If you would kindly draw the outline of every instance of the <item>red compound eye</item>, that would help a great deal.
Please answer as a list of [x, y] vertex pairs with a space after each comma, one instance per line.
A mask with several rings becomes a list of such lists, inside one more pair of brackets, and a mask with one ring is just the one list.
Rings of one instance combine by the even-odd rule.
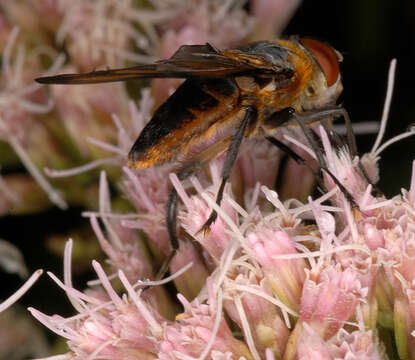
[[328, 45], [320, 41], [308, 38], [303, 38], [299, 41], [312, 53], [324, 72], [328, 86], [333, 85], [336, 81], [338, 77], [339, 73], [339, 62], [338, 58], [334, 49]]

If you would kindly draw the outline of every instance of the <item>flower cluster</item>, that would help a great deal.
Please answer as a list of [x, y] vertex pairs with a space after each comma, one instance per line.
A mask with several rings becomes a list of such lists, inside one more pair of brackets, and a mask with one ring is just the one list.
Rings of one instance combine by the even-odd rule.
[[[63, 358], [78, 359], [317, 359], [384, 359], [387, 353], [380, 334], [389, 329], [394, 331], [398, 355], [402, 359], [414, 356], [415, 303], [414, 244], [415, 179], [408, 191], [389, 199], [374, 193], [370, 178], [375, 180], [380, 152], [389, 144], [413, 133], [405, 133], [360, 158], [352, 158], [347, 146], [335, 147], [322, 126], [315, 129], [321, 136], [327, 169], [344, 185], [341, 191], [327, 174], [323, 175], [327, 193], [303, 203], [290, 199], [282, 202], [277, 192], [264, 185], [251, 185], [252, 172], [244, 175], [242, 158], [234, 171], [239, 174], [246, 189], [239, 204], [230, 185], [226, 187], [222, 207], [217, 207], [214, 198], [220, 183], [221, 158], [211, 163], [209, 176], [199, 176], [182, 183], [174, 176], [169, 177], [183, 204], [179, 211], [180, 233], [180, 248], [170, 267], [171, 276], [163, 280], [142, 280], [154, 277], [149, 256], [155, 256], [159, 262], [168, 254], [169, 248], [163, 217], [163, 205], [167, 201], [168, 169], [142, 171], [125, 169], [122, 189], [137, 211], [129, 214], [113, 213], [105, 173], [101, 174], [99, 211], [86, 213], [109, 261], [108, 276], [97, 262], [92, 263], [99, 278], [83, 293], [72, 286], [70, 258], [72, 241], [66, 246], [64, 282], [49, 274], [64, 290], [79, 314], [68, 318], [47, 315], [30, 308], [31, 313], [46, 326], [67, 339], [69, 351]], [[220, 215], [207, 236], [197, 232], [208, 217], [212, 208]], [[172, 280], [179, 293], [176, 301], [163, 285]], [[147, 250], [132, 229], [142, 229], [146, 234]], [[256, 167], [258, 179], [266, 179], [268, 166]], [[264, 151], [254, 144], [246, 143], [254, 156]], [[311, 157], [315, 157], [314, 150], [297, 142]], [[272, 157], [263, 159], [272, 164]]]

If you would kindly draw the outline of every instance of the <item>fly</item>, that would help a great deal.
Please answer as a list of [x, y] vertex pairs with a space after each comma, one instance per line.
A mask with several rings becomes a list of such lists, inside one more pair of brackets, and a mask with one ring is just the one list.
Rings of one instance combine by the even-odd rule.
[[[84, 84], [123, 81], [146, 78], [185, 78], [184, 82], [155, 112], [151, 120], [142, 131], [129, 152], [129, 166], [137, 170], [166, 163], [176, 163], [178, 179], [183, 180], [205, 164], [222, 154], [226, 153], [221, 182], [216, 199], [217, 205], [221, 202], [225, 185], [228, 179], [243, 138], [265, 138], [276, 145], [274, 136], [281, 127], [293, 125], [302, 127], [306, 134], [306, 126], [328, 117], [343, 116], [350, 126], [350, 121], [344, 109], [336, 105], [342, 86], [339, 67], [342, 57], [335, 49], [323, 42], [309, 38], [292, 37], [288, 39], [255, 42], [235, 49], [219, 50], [209, 44], [181, 46], [171, 58], [150, 64], [120, 69], [113, 69], [80, 74], [66, 74], [35, 79], [41, 84]], [[177, 192], [173, 189], [168, 198], [166, 220], [172, 251], [159, 272], [159, 277], [163, 276], [178, 247], [176, 218], [177, 214]], [[206, 232], [214, 221], [218, 215], [213, 211], [201, 230]], [[349, 137], [349, 144], [355, 145], [352, 133]]]

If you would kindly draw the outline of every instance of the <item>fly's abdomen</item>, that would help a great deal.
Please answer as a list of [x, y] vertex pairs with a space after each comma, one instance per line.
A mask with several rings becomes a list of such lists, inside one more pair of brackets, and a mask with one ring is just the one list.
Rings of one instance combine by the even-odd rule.
[[153, 117], [143, 130], [133, 146], [129, 154], [129, 160], [131, 168], [144, 168], [172, 161], [178, 156], [182, 155], [196, 143], [207, 136], [218, 121], [224, 118], [237, 107], [239, 100], [239, 90], [232, 79], [210, 79], [206, 80], [190, 79], [184, 82], [167, 101], [157, 109]]

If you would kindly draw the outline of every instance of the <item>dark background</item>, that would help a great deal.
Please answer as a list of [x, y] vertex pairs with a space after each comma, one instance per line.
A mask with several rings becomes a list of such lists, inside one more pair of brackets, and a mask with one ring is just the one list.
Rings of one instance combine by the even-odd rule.
[[[398, 0], [315, 1], [305, 0], [287, 27], [285, 34], [298, 34], [317, 37], [325, 40], [344, 54], [342, 68], [344, 88], [343, 101], [354, 122], [380, 120], [385, 96], [388, 67], [392, 58], [398, 58], [397, 73], [392, 107], [386, 134], [386, 139], [405, 131], [410, 123], [415, 122], [414, 80], [415, 10], [415, 2]], [[43, 245], [44, 237], [58, 232], [63, 234], [83, 222], [78, 208], [66, 213], [53, 209], [45, 213], [31, 216], [11, 217], [0, 218], [0, 237], [9, 240], [22, 248], [30, 271], [40, 268], [53, 271], [60, 276], [62, 272], [62, 259], [48, 255]], [[409, 188], [412, 159], [415, 159], [415, 138], [408, 138], [393, 146], [384, 152], [380, 164], [380, 188], [389, 196], [397, 194], [402, 187]], [[25, 306], [33, 306], [47, 313], [68, 313], [70, 308], [65, 305], [63, 293], [46, 275], [20, 302]], [[17, 276], [0, 273], [1, 292], [0, 300], [10, 295], [21, 283]], [[361, 153], [369, 151], [375, 140], [375, 135], [358, 136], [358, 146]]]

